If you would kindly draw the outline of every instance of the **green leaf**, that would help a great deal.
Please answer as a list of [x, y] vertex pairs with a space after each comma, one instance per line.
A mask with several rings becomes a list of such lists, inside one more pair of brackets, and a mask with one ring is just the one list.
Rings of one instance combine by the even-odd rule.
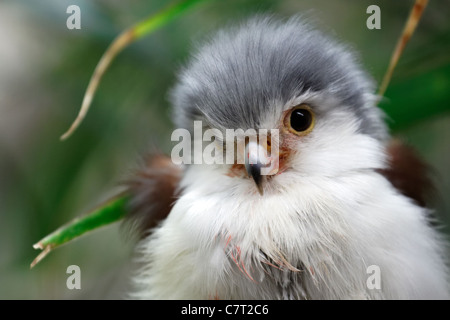
[[184, 12], [195, 4], [205, 0], [184, 0], [174, 4], [174, 5], [168, 7], [164, 10], [157, 14], [149, 17], [141, 22], [137, 23], [136, 25], [131, 28], [133, 35], [134, 40], [137, 40], [147, 35], [155, 30], [160, 27], [166, 24], [172, 20], [178, 15]]
[[31, 264], [31, 269], [40, 261], [53, 249], [62, 245], [91, 231], [120, 220], [127, 214], [128, 195], [122, 194], [108, 201], [85, 216], [77, 218], [48, 235], [37, 243], [33, 245], [34, 248], [43, 250]]

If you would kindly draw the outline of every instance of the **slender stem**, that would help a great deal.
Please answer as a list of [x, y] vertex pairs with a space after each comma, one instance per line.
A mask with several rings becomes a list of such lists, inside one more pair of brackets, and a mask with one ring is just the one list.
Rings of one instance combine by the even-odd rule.
[[393, 53], [387, 70], [385, 74], [379, 89], [378, 95], [381, 97], [383, 96], [387, 88], [391, 78], [394, 70], [405, 47], [412, 35], [417, 26], [417, 25], [428, 2], [428, 0], [416, 0], [400, 37], [397, 43]]
[[170, 5], [158, 13], [147, 18], [124, 31], [114, 40], [105, 52], [97, 65], [88, 85], [82, 103], [80, 110], [76, 118], [70, 127], [59, 139], [64, 140], [71, 136], [81, 123], [85, 117], [89, 109], [98, 86], [104, 74], [116, 56], [125, 48], [135, 41], [151, 33], [160, 27], [166, 24], [172, 20], [178, 15], [191, 7], [195, 4], [205, 0], [183, 0]]

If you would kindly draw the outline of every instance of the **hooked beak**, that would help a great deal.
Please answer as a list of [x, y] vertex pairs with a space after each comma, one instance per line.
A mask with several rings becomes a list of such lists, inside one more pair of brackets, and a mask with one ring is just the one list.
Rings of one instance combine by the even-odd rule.
[[263, 187], [265, 180], [263, 169], [268, 167], [270, 164], [270, 159], [267, 155], [267, 152], [265, 148], [259, 144], [251, 141], [246, 145], [246, 149], [245, 166], [248, 176], [251, 177], [254, 181], [260, 194], [263, 195]]

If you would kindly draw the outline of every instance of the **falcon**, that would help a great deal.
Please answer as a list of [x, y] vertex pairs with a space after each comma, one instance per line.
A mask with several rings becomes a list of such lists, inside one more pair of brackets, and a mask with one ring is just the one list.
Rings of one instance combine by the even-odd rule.
[[[150, 299], [449, 299], [445, 242], [433, 225], [423, 196], [428, 185], [425, 166], [410, 149], [390, 137], [382, 111], [376, 106], [378, 98], [374, 93], [374, 82], [362, 68], [350, 49], [312, 27], [299, 16], [284, 20], [259, 15], [239, 25], [218, 32], [201, 46], [178, 75], [177, 82], [170, 94], [175, 126], [192, 132], [195, 121], [201, 121], [203, 129], [228, 130], [277, 130], [279, 137], [270, 136], [245, 145], [244, 163], [232, 162], [175, 165], [170, 157], [159, 154], [153, 155], [129, 183], [132, 193], [130, 222], [141, 237], [136, 249], [138, 266], [132, 278], [131, 298]], [[267, 160], [278, 168], [274, 174], [261, 174]], [[218, 145], [225, 146], [225, 138], [214, 140]], [[199, 156], [203, 150], [193, 148], [194, 156]], [[278, 152], [270, 152], [275, 144]]]

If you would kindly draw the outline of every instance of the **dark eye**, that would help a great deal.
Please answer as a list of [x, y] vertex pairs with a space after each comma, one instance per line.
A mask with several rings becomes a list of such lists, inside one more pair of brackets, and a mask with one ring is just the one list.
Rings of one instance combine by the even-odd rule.
[[290, 110], [285, 119], [285, 127], [290, 131], [295, 134], [299, 135], [303, 135], [307, 134], [311, 131], [314, 126], [314, 115], [310, 107], [305, 104], [297, 106]]

